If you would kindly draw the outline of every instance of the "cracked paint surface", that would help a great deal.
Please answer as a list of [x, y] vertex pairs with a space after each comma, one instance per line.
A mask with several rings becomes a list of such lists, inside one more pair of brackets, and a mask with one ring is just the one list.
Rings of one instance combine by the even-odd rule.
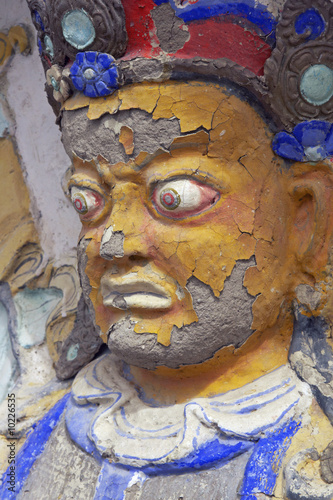
[[[332, 449], [332, 277], [332, 175], [330, 161], [296, 164], [275, 156], [270, 145], [280, 123], [279, 116], [268, 117], [257, 100], [268, 110], [274, 102], [264, 78], [264, 65], [274, 48], [275, 18], [285, 2], [262, 0], [221, 1], [127, 0], [124, 7], [129, 41], [123, 56], [117, 61], [119, 90], [108, 97], [90, 99], [77, 93], [57, 108], [65, 148], [74, 162], [68, 188], [71, 199], [82, 223], [78, 252], [83, 295], [78, 306], [95, 320], [76, 322], [65, 343], [67, 362], [62, 370], [67, 373], [84, 341], [94, 355], [103, 340], [112, 352], [101, 356], [80, 371], [73, 385], [70, 405], [66, 411], [66, 435], [61, 423], [49, 441], [43, 462], [55, 462], [59, 472], [74, 453], [85, 450], [81, 465], [99, 456], [101, 471], [91, 462], [82, 481], [84, 492], [96, 484], [95, 498], [108, 494], [116, 499], [135, 498], [155, 499], [163, 489], [171, 498], [189, 498], [210, 497], [253, 499], [332, 498], [332, 485], [323, 474], [322, 457]], [[72, 485], [57, 472], [51, 476], [43, 464], [26, 489], [36, 493], [35, 484], [56, 496]], [[51, 349], [68, 334], [58, 328], [60, 304], [48, 327]], [[313, 6], [297, 18], [313, 27]], [[215, 471], [222, 481], [218, 487], [212, 478]], [[284, 11], [299, 5], [288, 0]], [[232, 492], [222, 489], [224, 483], [232, 486]], [[201, 486], [200, 472], [208, 473]], [[272, 78], [283, 75], [276, 67]], [[277, 47], [282, 42], [277, 27]], [[184, 80], [151, 83], [175, 78]], [[213, 482], [217, 494], [208, 488]]]
[[[70, 183], [87, 194], [89, 190], [98, 193], [99, 205], [88, 215], [81, 215], [83, 226], [81, 237], [88, 241], [86, 253], [88, 259], [85, 269], [91, 288], [85, 292], [94, 306], [96, 321], [103, 337], [122, 359], [131, 364], [150, 368], [177, 367], [193, 364], [188, 373], [208, 371], [221, 372], [221, 359], [225, 359], [223, 375], [231, 388], [254, 378], [286, 362], [291, 333], [291, 304], [297, 284], [310, 284], [311, 278], [296, 265], [300, 234], [290, 238], [296, 217], [303, 218], [290, 193], [290, 185], [294, 181], [294, 171], [283, 168], [270, 149], [271, 133], [259, 110], [247, 103], [234, 87], [228, 88], [201, 82], [168, 82], [159, 84], [146, 83], [124, 87], [111, 97], [93, 100], [82, 97], [66, 101], [64, 143], [74, 154], [74, 173]], [[199, 364], [200, 352], [191, 352], [191, 338], [198, 327], [198, 318], [188, 284], [192, 278], [209, 287], [212, 296], [219, 298], [237, 262], [248, 261], [253, 256], [253, 262], [245, 271], [242, 284], [251, 299], [247, 314], [251, 320], [247, 335], [237, 336], [237, 318], [234, 323], [235, 339], [221, 339], [219, 347], [208, 354], [203, 347]], [[161, 205], [162, 196], [174, 196], [174, 187], [183, 186], [183, 198], [187, 189], [216, 194], [206, 206], [197, 201], [181, 200], [186, 212], [169, 210]], [[106, 233], [123, 235], [123, 255], [100, 255], [101, 243]], [[143, 135], [144, 120], [152, 120], [157, 125], [162, 120], [170, 124], [169, 139]], [[164, 360], [177, 346], [172, 343], [178, 332], [189, 339], [187, 357]], [[93, 153], [87, 147], [84, 159], [80, 159], [80, 136], [83, 130], [93, 132]], [[240, 375], [235, 375], [234, 363], [242, 367], [242, 359], [252, 360], [251, 368], [240, 369]], [[216, 334], [206, 317], [207, 341]], [[254, 346], [262, 352], [263, 358], [256, 359]], [[112, 135], [106, 124], [112, 119]], [[306, 238], [311, 239], [310, 228]], [[81, 119], [76, 122], [76, 112]]]

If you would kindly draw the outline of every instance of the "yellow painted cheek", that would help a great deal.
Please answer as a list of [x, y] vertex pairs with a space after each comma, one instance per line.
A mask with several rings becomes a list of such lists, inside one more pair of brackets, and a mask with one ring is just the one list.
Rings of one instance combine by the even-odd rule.
[[255, 249], [256, 267], [249, 268], [245, 273], [244, 284], [250, 294], [257, 297], [252, 307], [253, 317], [252, 329], [262, 331], [275, 323], [281, 311], [282, 303], [289, 304], [291, 300], [290, 291], [294, 290], [293, 279], [293, 271], [298, 272], [294, 259], [294, 254], [288, 250], [288, 242], [292, 236], [292, 230], [288, 230], [288, 219], [286, 215], [289, 211], [288, 206], [289, 201], [286, 189], [278, 189], [284, 182], [277, 172], [268, 175], [261, 193], [259, 206], [255, 213], [253, 233], [257, 241]]
[[255, 240], [251, 237], [244, 242], [242, 240], [222, 241], [219, 246], [219, 252], [214, 252], [212, 248], [207, 247], [207, 251], [203, 254], [201, 258], [197, 260], [197, 266], [193, 274], [197, 278], [204, 283], [210, 286], [217, 297], [219, 296], [223, 289], [225, 280], [231, 273], [235, 265], [237, 260], [244, 259], [248, 259], [254, 254]]
[[89, 241], [86, 252], [88, 258], [86, 267], [85, 271], [89, 279], [90, 285], [93, 288], [97, 289], [100, 283], [100, 279], [106, 270], [107, 262], [99, 257], [100, 240], [93, 239]]
[[[170, 259], [178, 273], [178, 280], [183, 287], [192, 275], [211, 287], [215, 295], [220, 296], [225, 280], [231, 273], [237, 260], [242, 259], [249, 259], [254, 253], [256, 242], [251, 235], [253, 228], [253, 211], [248, 208], [249, 216], [242, 219], [243, 223], [236, 224], [234, 217], [229, 214], [234, 212], [233, 206], [227, 215], [222, 208], [220, 211], [212, 216], [210, 220], [198, 227], [185, 228], [177, 234], [173, 233], [174, 238], [179, 241], [176, 252]], [[245, 226], [249, 233], [240, 233], [239, 224]]]
[[[223, 288], [225, 279], [230, 275], [237, 259], [248, 259], [254, 254], [255, 240], [248, 235], [241, 239], [238, 231], [239, 239], [235, 239], [232, 230], [229, 235], [226, 228], [224, 241], [220, 243], [221, 236], [217, 236], [216, 232], [206, 226], [198, 228], [192, 228], [178, 233], [169, 231], [169, 238], [179, 240], [176, 251], [169, 259], [169, 264], [173, 274], [181, 286], [185, 287], [188, 280], [192, 275], [211, 287], [215, 295], [219, 296]], [[180, 303], [177, 311], [173, 310], [169, 313], [164, 314], [162, 318], [158, 313], [154, 318], [146, 319], [135, 318], [138, 322], [135, 327], [135, 332], [140, 333], [145, 332], [157, 334], [158, 342], [166, 345], [170, 345], [170, 337], [173, 326], [181, 327], [197, 321], [197, 315], [193, 309], [191, 297], [185, 288], [185, 297]], [[159, 241], [158, 250], [163, 257], [170, 249], [169, 245]]]
[[108, 262], [103, 259], [99, 256], [100, 240], [100, 233], [102, 233], [101, 229], [95, 232], [95, 238], [90, 240], [87, 247], [86, 252], [88, 258], [85, 272], [88, 278], [91, 289], [89, 295], [95, 310], [95, 321], [97, 326], [101, 329], [103, 341], [107, 342], [106, 334], [110, 326], [125, 316], [125, 312], [120, 310], [115, 310], [104, 306], [103, 302], [103, 298], [100, 292], [100, 285], [101, 279], [107, 270]]

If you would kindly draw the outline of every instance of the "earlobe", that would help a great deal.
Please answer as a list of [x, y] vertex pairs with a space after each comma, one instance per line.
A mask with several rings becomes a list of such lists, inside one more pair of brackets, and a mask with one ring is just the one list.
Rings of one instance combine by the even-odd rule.
[[301, 266], [303, 271], [313, 276], [321, 272], [327, 264], [330, 245], [330, 240], [332, 235], [333, 181], [333, 173], [324, 165], [322, 166], [304, 165], [302, 174], [294, 177], [290, 185], [289, 193], [292, 199], [293, 209], [293, 218], [291, 228], [292, 233], [291, 237], [293, 249], [296, 257]]

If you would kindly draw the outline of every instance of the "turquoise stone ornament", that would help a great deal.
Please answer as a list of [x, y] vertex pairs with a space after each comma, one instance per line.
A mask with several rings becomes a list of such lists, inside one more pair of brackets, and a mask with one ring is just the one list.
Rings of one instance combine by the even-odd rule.
[[308, 68], [304, 73], [301, 80], [300, 90], [304, 98], [311, 104], [318, 106], [322, 105], [329, 101], [333, 95], [333, 71], [328, 66], [321, 64], [317, 64]]
[[55, 91], [59, 91], [60, 87], [60, 86], [56, 79], [55, 79], [52, 75], [50, 79], [51, 79], [52, 88], [53, 87]]
[[77, 358], [78, 352], [80, 347], [79, 344], [75, 344], [70, 346], [67, 352], [67, 356], [66, 356], [68, 361], [72, 361]]
[[44, 39], [45, 51], [51, 58], [51, 60], [54, 56], [54, 50], [53, 43], [51, 39], [48, 35], [45, 35]]
[[80, 50], [84, 49], [90, 45], [94, 40], [96, 35], [94, 26], [92, 21], [89, 15], [82, 9], [76, 9], [67, 12], [63, 17], [61, 24], [64, 38], [71, 45], [76, 48]]

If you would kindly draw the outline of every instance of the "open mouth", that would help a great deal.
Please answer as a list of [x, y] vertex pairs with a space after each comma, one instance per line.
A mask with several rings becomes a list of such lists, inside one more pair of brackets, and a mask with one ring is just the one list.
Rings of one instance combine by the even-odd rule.
[[162, 286], [147, 280], [139, 279], [134, 272], [120, 278], [105, 277], [101, 282], [101, 290], [104, 305], [126, 310], [131, 308], [146, 309], [166, 309], [170, 307], [172, 302], [171, 297]]

